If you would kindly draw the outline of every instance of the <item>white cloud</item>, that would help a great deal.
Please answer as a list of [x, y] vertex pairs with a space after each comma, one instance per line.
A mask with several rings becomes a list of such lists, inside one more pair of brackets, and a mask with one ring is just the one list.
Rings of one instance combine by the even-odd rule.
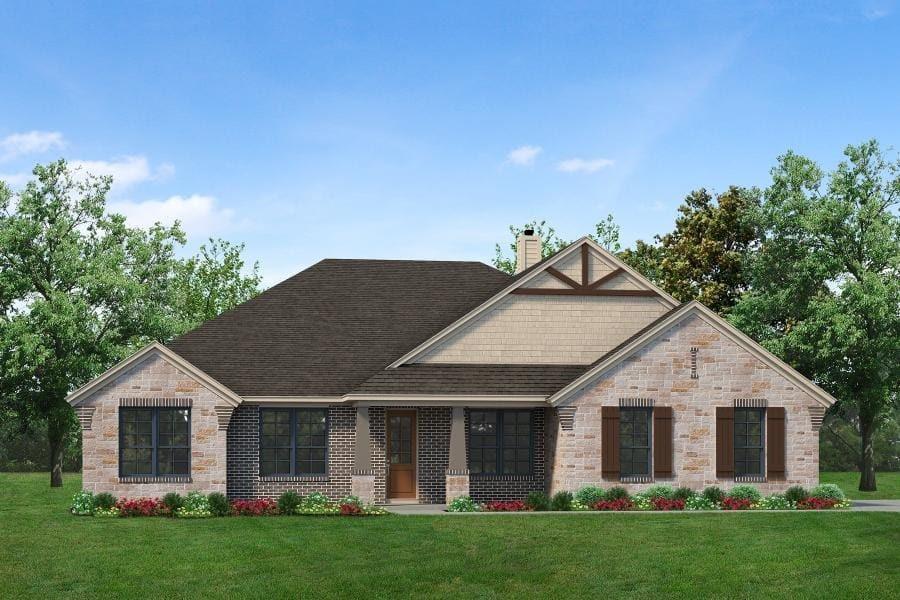
[[38, 131], [34, 130], [28, 132], [11, 134], [0, 140], [0, 162], [10, 160], [23, 155], [46, 152], [53, 149], [62, 148], [67, 144], [61, 132]]
[[574, 158], [560, 161], [557, 166], [557, 170], [568, 173], [593, 173], [613, 165], [614, 161], [610, 159], [603, 158], [591, 159]]
[[16, 189], [23, 188], [30, 179], [31, 178], [31, 174], [27, 172], [20, 172], [22, 173], [0, 174], [0, 180], [6, 183], [11, 188]]
[[118, 192], [131, 187], [136, 184], [152, 180], [162, 180], [170, 178], [174, 173], [174, 166], [169, 163], [164, 163], [158, 166], [155, 170], [151, 169], [149, 162], [145, 156], [133, 155], [135, 156], [126, 156], [110, 161], [73, 160], [69, 162], [70, 166], [96, 176], [105, 175], [113, 176], [113, 189]]
[[539, 146], [524, 145], [511, 150], [507, 155], [507, 163], [519, 166], [531, 166], [534, 162], [537, 156], [542, 152], [542, 148]]
[[178, 220], [190, 238], [205, 237], [229, 228], [233, 225], [234, 213], [233, 209], [218, 207], [215, 197], [194, 194], [186, 197], [178, 195], [172, 196], [165, 200], [151, 200], [140, 202], [131, 201], [111, 202], [108, 206], [109, 212], [123, 214], [131, 227], [148, 227], [158, 222], [170, 225]]

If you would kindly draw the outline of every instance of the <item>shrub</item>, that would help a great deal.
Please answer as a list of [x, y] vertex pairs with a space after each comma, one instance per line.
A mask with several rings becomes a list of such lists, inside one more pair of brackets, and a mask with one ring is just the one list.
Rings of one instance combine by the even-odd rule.
[[751, 503], [759, 501], [762, 496], [756, 487], [746, 484], [741, 484], [733, 486], [729, 491], [728, 496], [732, 498], [751, 501]]
[[325, 506], [329, 504], [330, 502], [327, 496], [320, 492], [313, 492], [301, 500], [301, 506], [307, 508], [312, 508]]
[[594, 509], [600, 511], [625, 511], [633, 509], [633, 502], [628, 498], [618, 498], [613, 500], [603, 500], [596, 502], [593, 506]]
[[653, 510], [653, 506], [650, 498], [646, 492], [636, 494], [631, 498], [634, 510], [646, 511]]
[[794, 508], [794, 504], [787, 499], [785, 495], [775, 494], [763, 498], [753, 507], [763, 510], [789, 510]]
[[110, 493], [104, 492], [94, 495], [94, 508], [97, 509], [108, 510], [116, 506], [117, 498]]
[[719, 506], [702, 495], [695, 495], [685, 501], [685, 509], [693, 511], [702, 510], [716, 510]]
[[604, 498], [604, 491], [599, 487], [591, 485], [580, 487], [580, 489], [575, 493], [575, 500], [581, 504], [591, 507], [597, 502]]
[[681, 499], [670, 499], [659, 497], [650, 500], [654, 510], [664, 511], [679, 510], [684, 510], [685, 506], [685, 501]]
[[550, 501], [545, 493], [538, 491], [533, 491], [528, 494], [525, 502], [527, 509], [534, 511], [545, 511], [549, 509]]
[[209, 500], [206, 495], [198, 491], [193, 491], [188, 493], [181, 506], [175, 512], [176, 516], [183, 518], [204, 518], [212, 516]]
[[281, 494], [277, 501], [278, 509], [280, 513], [286, 515], [294, 513], [296, 509], [300, 506], [302, 499], [300, 495], [293, 491], [286, 491]]
[[344, 516], [353, 516], [362, 514], [362, 510], [361, 506], [357, 503], [346, 503], [342, 502], [339, 505], [340, 514]]
[[516, 500], [517, 501], [495, 501], [489, 502], [484, 505], [484, 510], [491, 512], [516, 512], [525, 510], [525, 506], [524, 502]]
[[173, 513], [179, 508], [183, 506], [184, 500], [181, 495], [176, 492], [169, 492], [163, 496], [162, 501], [163, 506]]
[[361, 507], [362, 503], [359, 497], [353, 495], [349, 495], [340, 500], [338, 504], [347, 504], [356, 506]]
[[119, 508], [114, 506], [108, 509], [96, 508], [93, 513], [95, 517], [108, 518], [113, 518], [121, 516]]
[[473, 501], [470, 496], [465, 495], [454, 498], [449, 504], [447, 510], [449, 512], [480, 512], [481, 508], [480, 505]]
[[[141, 517], [154, 516], [160, 513], [163, 506], [161, 501], [155, 498], [134, 498], [130, 499], [122, 498], [114, 506], [119, 510], [119, 515], [123, 517]], [[104, 511], [109, 509], [100, 509]]]
[[703, 490], [702, 497], [709, 502], [717, 506], [720, 505], [726, 496], [725, 492], [720, 488], [716, 486], [709, 486]]
[[845, 500], [846, 496], [842, 490], [838, 485], [826, 483], [827, 484], [819, 484], [810, 490], [809, 496], [813, 498], [834, 500], [838, 502]]
[[73, 497], [72, 504], [70, 510], [72, 514], [82, 516], [88, 516], [93, 514], [94, 510], [94, 500], [93, 493], [89, 491], [84, 490], [76, 493]]
[[615, 486], [607, 490], [604, 494], [603, 499], [607, 501], [611, 501], [625, 499], [629, 499], [630, 497], [629, 492], [623, 487], [619, 486]]
[[674, 497], [675, 491], [671, 485], [663, 484], [655, 484], [648, 487], [644, 494], [647, 498], [651, 500], [659, 498], [671, 499]]
[[681, 500], [685, 502], [696, 495], [694, 491], [687, 487], [679, 487], [674, 490], [673, 499]]
[[228, 516], [231, 511], [231, 506], [226, 496], [219, 492], [212, 492], [207, 497], [210, 511], [213, 516], [220, 517]]
[[803, 487], [798, 485], [796, 486], [792, 486], [787, 489], [784, 496], [789, 502], [796, 503], [809, 497], [809, 492]]
[[722, 510], [746, 510], [751, 508], [751, 500], [747, 499], [737, 498], [729, 496], [722, 500], [721, 506]]
[[570, 491], [560, 491], [553, 495], [551, 502], [551, 510], [558, 511], [572, 511], [573, 495]]
[[812, 496], [811, 497], [804, 499], [797, 503], [797, 508], [801, 510], [820, 510], [831, 509], [838, 505], [840, 501], [833, 498], [824, 498]]
[[259, 516], [276, 514], [277, 508], [277, 503], [270, 499], [258, 499], [256, 500], [236, 500], [231, 503], [232, 513], [236, 515], [249, 516]]

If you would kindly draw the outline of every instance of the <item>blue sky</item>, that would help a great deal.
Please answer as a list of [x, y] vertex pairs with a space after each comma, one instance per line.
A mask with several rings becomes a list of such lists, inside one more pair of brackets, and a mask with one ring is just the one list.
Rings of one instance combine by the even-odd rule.
[[324, 257], [352, 257], [491, 260], [494, 242], [507, 239], [507, 225], [545, 218], [565, 237], [577, 238], [609, 212], [620, 222], [625, 243], [671, 229], [677, 205], [691, 189], [764, 184], [777, 155], [791, 148], [832, 168], [845, 145], [873, 137], [900, 148], [900, 8], [895, 1], [826, 2], [740, 2], [547, 4], [460, 2], [425, 7], [424, 3], [309, 4], [291, 8], [278, 3], [2, 3], [0, 16], [0, 176], [17, 186], [34, 164], [63, 156], [92, 170], [118, 176], [109, 202], [137, 225], [182, 218], [194, 248], [208, 235], [246, 242], [248, 258], [259, 260], [268, 285]]

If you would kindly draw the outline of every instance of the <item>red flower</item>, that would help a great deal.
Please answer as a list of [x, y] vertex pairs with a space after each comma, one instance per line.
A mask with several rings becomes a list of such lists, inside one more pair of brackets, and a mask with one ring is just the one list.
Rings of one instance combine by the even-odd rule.
[[349, 503], [345, 503], [340, 505], [340, 511], [341, 515], [348, 516], [358, 515], [362, 513], [362, 509], [357, 504]]
[[684, 500], [680, 499], [669, 499], [660, 497], [652, 499], [651, 503], [655, 510], [665, 511], [678, 510], [684, 510], [685, 506]]
[[600, 511], [625, 511], [633, 509], [633, 502], [627, 498], [619, 498], [619, 499], [608, 501], [598, 501], [593, 506], [594, 509]]
[[810, 497], [797, 502], [797, 508], [803, 510], [815, 510], [832, 509], [839, 502], [835, 499]]
[[748, 499], [735, 498], [728, 495], [722, 502], [721, 506], [722, 510], [745, 510], [749, 509], [751, 505], [751, 501]]
[[277, 513], [277, 502], [270, 499], [258, 499], [254, 500], [235, 500], [231, 502], [232, 513], [236, 515], [253, 516], [271, 515]]
[[515, 512], [522, 511], [526, 509], [525, 503], [521, 501], [517, 500], [515, 501], [494, 501], [486, 503], [484, 509], [485, 511], [494, 512]]
[[131, 499], [122, 497], [115, 503], [120, 512], [120, 516], [126, 517], [147, 516], [153, 516], [163, 512], [163, 506], [160, 500], [153, 498], [133, 498]]

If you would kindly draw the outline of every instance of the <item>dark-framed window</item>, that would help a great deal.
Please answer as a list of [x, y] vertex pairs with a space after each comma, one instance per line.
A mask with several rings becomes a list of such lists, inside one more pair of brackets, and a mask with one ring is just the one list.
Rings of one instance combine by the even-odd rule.
[[619, 416], [620, 464], [620, 473], [622, 477], [647, 476], [651, 475], [651, 442], [652, 408], [636, 407], [621, 407]]
[[260, 476], [286, 476], [323, 475], [327, 474], [328, 447], [328, 420], [326, 408], [262, 408], [260, 412]]
[[528, 410], [471, 410], [469, 416], [469, 470], [472, 475], [530, 475], [532, 471], [533, 453], [533, 431], [532, 412]]
[[757, 476], [764, 477], [765, 408], [734, 408], [734, 449], [735, 477]]
[[190, 408], [146, 407], [121, 407], [119, 414], [119, 471], [121, 477], [144, 476], [190, 476]]

